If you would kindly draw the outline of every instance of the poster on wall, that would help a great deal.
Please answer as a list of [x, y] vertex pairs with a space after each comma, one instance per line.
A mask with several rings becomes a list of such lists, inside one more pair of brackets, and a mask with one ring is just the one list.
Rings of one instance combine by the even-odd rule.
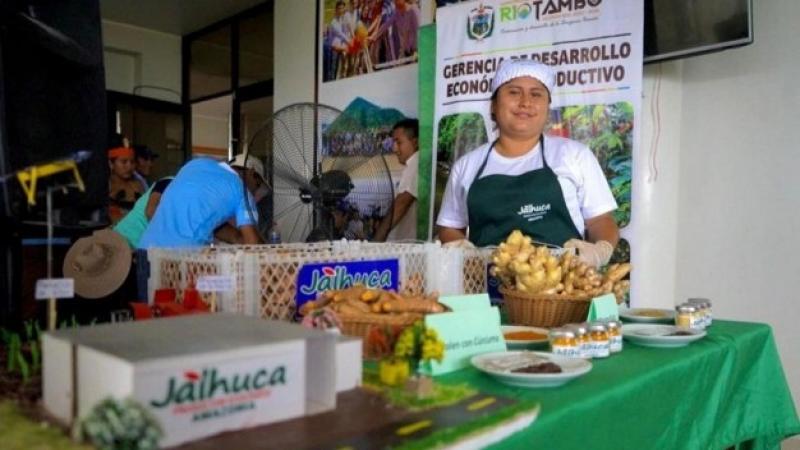
[[420, 6], [415, 0], [323, 0], [322, 10], [323, 30], [321, 38], [323, 51], [322, 82], [328, 82], [416, 63], [418, 58], [417, 31], [422, 22]]
[[351, 180], [352, 190], [335, 206], [346, 215], [342, 237], [362, 239], [372, 238], [380, 219], [390, 210], [396, 189], [405, 167], [392, 152], [393, 142], [391, 134], [393, 126], [401, 120], [418, 117], [418, 27], [432, 21], [435, 5], [432, 0], [319, 0], [319, 55], [317, 79], [319, 103], [330, 106], [340, 111], [339, 116], [322, 131], [322, 171], [337, 170], [347, 173]]
[[431, 170], [434, 178], [431, 206], [432, 231], [452, 163], [461, 156], [495, 138], [494, 124], [490, 117], [491, 80], [502, 61], [510, 58], [536, 60], [552, 66], [556, 76], [549, 122], [544, 133], [569, 138], [586, 144], [596, 156], [606, 176], [618, 206], [614, 216], [621, 230], [622, 237], [613, 260], [630, 260], [632, 154], [638, 143], [642, 86], [642, 54], [643, 8], [640, 0], [532, 1], [495, 0], [479, 2], [453, 3], [437, 9], [436, 80], [433, 131], [435, 162]]

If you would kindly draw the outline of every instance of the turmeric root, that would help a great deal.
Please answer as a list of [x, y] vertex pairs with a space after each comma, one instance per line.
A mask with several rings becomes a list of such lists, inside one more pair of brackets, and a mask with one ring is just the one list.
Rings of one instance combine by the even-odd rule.
[[444, 312], [444, 307], [442, 304], [422, 298], [417, 298], [413, 299], [408, 299], [397, 301], [391, 301], [383, 303], [382, 308], [384, 312], [408, 312], [431, 313], [437, 313]]

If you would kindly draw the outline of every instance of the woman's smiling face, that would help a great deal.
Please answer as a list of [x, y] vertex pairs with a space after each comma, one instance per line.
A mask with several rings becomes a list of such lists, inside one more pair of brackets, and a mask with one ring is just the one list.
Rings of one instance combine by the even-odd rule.
[[542, 133], [549, 116], [550, 97], [546, 88], [539, 80], [527, 76], [523, 76], [511, 80], [498, 88], [496, 97], [493, 99], [491, 109], [498, 127], [500, 134], [509, 137], [524, 138], [532, 138]]

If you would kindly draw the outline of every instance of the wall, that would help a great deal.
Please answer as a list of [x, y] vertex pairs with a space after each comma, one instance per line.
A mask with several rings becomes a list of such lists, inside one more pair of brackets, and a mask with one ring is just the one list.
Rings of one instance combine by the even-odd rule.
[[290, 104], [300, 102], [312, 102], [314, 98], [314, 55], [315, 41], [317, 37], [315, 20], [316, 8], [316, 1], [275, 0], [275, 26], [274, 37], [275, 41], [274, 56], [275, 60], [274, 71], [274, 90], [273, 107], [276, 111]]
[[636, 293], [631, 300], [633, 306], [672, 308], [677, 300], [674, 281], [676, 276], [676, 252], [679, 173], [682, 99], [682, 61], [673, 61], [659, 64], [644, 66], [643, 95], [639, 124], [641, 131], [640, 145], [633, 159], [634, 167], [632, 209], [632, 224], [623, 231], [632, 233], [632, 262], [637, 275], [633, 277], [632, 292]]
[[131, 94], [136, 86], [155, 86], [169, 90], [142, 88], [137, 90], [137, 94], [157, 99], [180, 103], [181, 81], [181, 36], [174, 35], [110, 21], [102, 20], [102, 27], [107, 89]]
[[[797, 178], [800, 156], [793, 130], [797, 125], [797, 108], [800, 98], [800, 63], [797, 50], [800, 40], [796, 27], [796, 18], [800, 16], [800, 3], [795, 0], [774, 0], [769, 2], [755, 2], [755, 44], [743, 48], [689, 59], [683, 61], [680, 146], [671, 150], [680, 152], [680, 181], [678, 189], [676, 297], [701, 296], [712, 298], [717, 316], [740, 320], [764, 322], [772, 325], [796, 405], [800, 405], [800, 307], [796, 278], [800, 272], [800, 240], [797, 235], [800, 225], [800, 207]], [[671, 247], [666, 240], [663, 247]]]

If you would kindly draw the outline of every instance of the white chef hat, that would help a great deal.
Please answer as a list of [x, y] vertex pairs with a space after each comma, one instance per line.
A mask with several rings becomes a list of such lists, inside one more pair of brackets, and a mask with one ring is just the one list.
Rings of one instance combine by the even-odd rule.
[[540, 81], [544, 86], [552, 98], [552, 91], [555, 81], [554, 74], [550, 67], [542, 63], [536, 61], [524, 59], [506, 59], [501, 64], [492, 81], [492, 95], [494, 95], [500, 86], [513, 79], [524, 76], [528, 76]]

